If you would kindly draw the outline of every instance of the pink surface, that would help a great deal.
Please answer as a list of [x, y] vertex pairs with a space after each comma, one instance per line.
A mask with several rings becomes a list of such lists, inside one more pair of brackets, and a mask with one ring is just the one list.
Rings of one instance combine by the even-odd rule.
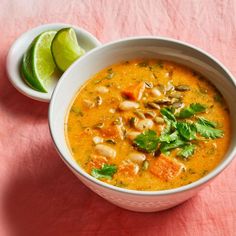
[[8, 80], [5, 67], [7, 53], [11, 44], [20, 34], [33, 27], [46, 23], [59, 22], [72, 23], [88, 30], [104, 43], [128, 36], [145, 35], [167, 36], [186, 41], [202, 48], [219, 59], [236, 75], [236, 1], [211, 0], [141, 1], [122, 0], [92, 1], [58, 1], [54, 0], [28, 1], [1, 0], [0, 9], [0, 23], [1, 27], [0, 48], [0, 192], [0, 235], [35, 235], [141, 235], [236, 235], [236, 160], [210, 185], [203, 190], [195, 197], [180, 206], [163, 212], [146, 214], [130, 212], [119, 208], [107, 202], [86, 188], [69, 170], [61, 161], [53, 146], [49, 132], [47, 120], [48, 105], [34, 101], [22, 95], [14, 89]]

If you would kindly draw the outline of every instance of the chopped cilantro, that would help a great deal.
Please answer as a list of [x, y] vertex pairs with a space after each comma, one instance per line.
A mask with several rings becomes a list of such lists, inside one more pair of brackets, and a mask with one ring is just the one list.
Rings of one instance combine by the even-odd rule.
[[160, 151], [163, 153], [167, 154], [170, 150], [180, 147], [186, 144], [186, 142], [180, 139], [176, 139], [176, 140], [170, 143], [166, 143], [166, 142], [161, 143], [160, 147]]
[[79, 107], [77, 107], [73, 106], [71, 110], [71, 112], [75, 113], [77, 116], [83, 116], [84, 114]]
[[206, 106], [199, 103], [191, 103], [189, 107], [183, 108], [182, 108], [180, 112], [177, 116], [177, 117], [182, 119], [185, 118], [189, 118], [197, 113], [200, 113], [205, 111], [206, 110]]
[[171, 134], [163, 134], [159, 137], [159, 141], [162, 142], [170, 143], [170, 142], [174, 141], [179, 138], [178, 133], [178, 131], [176, 131]]
[[214, 128], [218, 127], [217, 126], [217, 123], [212, 121], [210, 121], [202, 117], [198, 117], [198, 123], [200, 124]]
[[194, 125], [190, 123], [186, 122], [177, 122], [177, 129], [180, 134], [184, 139], [189, 140], [194, 140], [196, 137], [196, 129]]
[[112, 165], [104, 164], [101, 169], [92, 169], [91, 174], [93, 177], [97, 178], [101, 178], [112, 179], [112, 177], [117, 171], [117, 167], [116, 165]]
[[192, 144], [187, 144], [187, 145], [182, 147], [182, 148], [178, 153], [177, 155], [182, 157], [186, 159], [190, 156], [193, 155], [195, 150], [196, 146]]
[[[134, 140], [134, 144], [141, 150], [149, 153], [158, 151], [168, 155], [172, 149], [181, 148], [177, 155], [182, 157], [187, 158], [193, 154], [196, 146], [190, 142], [197, 138], [197, 133], [201, 135], [206, 138], [219, 138], [223, 136], [223, 131], [215, 128], [218, 124], [216, 122], [210, 121], [202, 117], [197, 117], [197, 123], [192, 123], [185, 121], [177, 121], [176, 117], [171, 109], [164, 107], [160, 111], [165, 121], [166, 125], [160, 136], [157, 136], [156, 132], [152, 130], [145, 131], [145, 132], [137, 136]], [[203, 105], [198, 103], [194, 103], [180, 112], [179, 117], [183, 118], [188, 118], [193, 115], [197, 113], [205, 111], [206, 107]]]
[[173, 124], [172, 125], [173, 122], [164, 117], [164, 119], [166, 123], [166, 127], [162, 130], [161, 135], [163, 135], [171, 132]]
[[176, 119], [174, 115], [171, 110], [172, 109], [166, 108], [162, 108], [160, 111], [162, 115], [168, 119], [168, 120], [176, 122]]
[[157, 150], [157, 147], [159, 140], [157, 136], [155, 131], [151, 130], [149, 130], [139, 135], [134, 139], [134, 143], [135, 143], [137, 147], [144, 151], [149, 152], [153, 152]]
[[212, 139], [219, 138], [223, 137], [224, 134], [222, 130], [216, 129], [210, 126], [209, 126], [199, 123], [199, 120], [195, 125], [197, 132], [201, 134], [203, 137]]

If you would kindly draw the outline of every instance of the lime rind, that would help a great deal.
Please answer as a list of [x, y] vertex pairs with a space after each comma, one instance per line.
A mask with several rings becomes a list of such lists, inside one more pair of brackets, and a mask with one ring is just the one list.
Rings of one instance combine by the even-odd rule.
[[32, 66], [33, 54], [34, 47], [38, 37], [36, 37], [33, 41], [24, 55], [22, 60], [21, 67], [21, 74], [24, 80], [27, 84], [28, 85], [35, 90], [38, 91], [46, 93], [47, 91], [43, 85], [36, 79], [35, 78]]
[[75, 32], [72, 28], [64, 28], [60, 30], [59, 30], [55, 36], [53, 40], [51, 45], [51, 49], [54, 61], [58, 68], [63, 72], [76, 60], [86, 53], [85, 52], [80, 46], [79, 46]]
[[56, 33], [56, 31], [46, 31], [37, 36], [33, 41], [24, 55], [22, 60], [21, 69], [21, 73], [24, 80], [27, 84], [35, 90], [42, 92], [47, 93], [47, 82], [51, 79], [50, 76], [55, 72], [56, 66], [52, 57], [50, 48], [52, 40]]
[[41, 82], [42, 86], [45, 87], [52, 74], [53, 74], [56, 68], [51, 52], [51, 43], [53, 39], [56, 34], [56, 31], [47, 31], [45, 32], [40, 34], [35, 44], [32, 53], [33, 54], [32, 63], [33, 73], [36, 79]]

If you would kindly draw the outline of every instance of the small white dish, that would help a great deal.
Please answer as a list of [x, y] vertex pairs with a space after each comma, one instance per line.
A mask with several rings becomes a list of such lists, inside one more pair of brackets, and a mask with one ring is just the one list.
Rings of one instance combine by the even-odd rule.
[[35, 100], [45, 102], [49, 102], [51, 98], [54, 89], [59, 79], [54, 77], [53, 82], [49, 88], [47, 93], [38, 92], [30, 87], [25, 83], [21, 77], [20, 72], [20, 65], [23, 55], [26, 51], [28, 47], [35, 37], [41, 33], [48, 30], [58, 30], [67, 27], [71, 27], [75, 30], [79, 44], [83, 49], [87, 52], [91, 50], [96, 47], [101, 45], [100, 41], [94, 36], [90, 33], [83, 29], [69, 24], [56, 23], [52, 24], [48, 24], [39, 26], [28, 31], [22, 34], [13, 44], [10, 49], [8, 53], [6, 64], [7, 71], [9, 80], [16, 89], [23, 94]]

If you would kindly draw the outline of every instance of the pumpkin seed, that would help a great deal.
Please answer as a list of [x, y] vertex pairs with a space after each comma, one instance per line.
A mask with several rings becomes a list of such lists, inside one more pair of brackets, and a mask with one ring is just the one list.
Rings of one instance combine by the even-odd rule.
[[113, 124], [116, 125], [121, 125], [122, 123], [122, 119], [123, 118], [119, 117], [114, 120], [116, 121], [113, 121]]
[[174, 102], [172, 105], [173, 108], [178, 109], [176, 108], [181, 108], [183, 105], [183, 103], [181, 102]]
[[185, 91], [189, 91], [190, 89], [191, 88], [187, 85], [177, 85], [179, 86], [175, 86], [175, 90], [178, 91], [182, 91], [180, 92]]
[[145, 82], [145, 87], [149, 89], [153, 88], [153, 83], [151, 82], [145, 81], [144, 84]]
[[165, 85], [165, 91], [168, 92], [172, 90], [174, 90], [174, 88], [173, 84], [169, 81], [167, 85], [166, 87]]
[[104, 123], [98, 123], [94, 125], [93, 128], [95, 128], [100, 129], [104, 127]]
[[166, 90], [165, 91], [165, 86], [161, 84], [158, 84], [157, 87], [160, 92], [164, 94], [165, 94]]
[[101, 96], [97, 96], [95, 99], [96, 103], [98, 106], [102, 104], [102, 100]]
[[116, 141], [113, 139], [108, 139], [104, 141], [111, 144], [116, 144]]
[[131, 127], [134, 127], [138, 121], [139, 120], [135, 117], [131, 117], [129, 121]]
[[137, 110], [133, 112], [133, 113], [139, 117], [139, 118], [144, 119], [146, 118], [144, 114], [141, 112]]
[[156, 122], [158, 124], [163, 124], [164, 123], [164, 119], [160, 117], [156, 117], [154, 118], [154, 122]]
[[145, 115], [149, 116], [153, 118], [157, 115], [156, 114], [154, 111], [147, 111], [146, 110]]
[[171, 100], [167, 98], [163, 98], [165, 99], [160, 99], [152, 101], [155, 102], [153, 103], [160, 105], [165, 105], [163, 104], [167, 105], [170, 105], [171, 104]]
[[148, 101], [147, 106], [154, 109], [160, 109], [160, 106], [157, 104], [153, 102], [149, 102]]
[[170, 95], [169, 93], [169, 98], [175, 98], [179, 99], [183, 98], [183, 95], [180, 93], [171, 93]]

